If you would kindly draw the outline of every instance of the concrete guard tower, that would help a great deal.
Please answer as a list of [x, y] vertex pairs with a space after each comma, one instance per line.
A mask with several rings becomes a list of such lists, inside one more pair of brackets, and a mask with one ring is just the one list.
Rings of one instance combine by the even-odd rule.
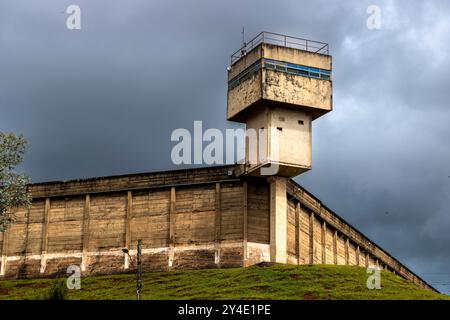
[[232, 55], [228, 75], [228, 91], [227, 120], [246, 123], [248, 129], [257, 133], [257, 143], [247, 141], [244, 174], [256, 176], [266, 175], [263, 168], [277, 165], [276, 176], [293, 177], [311, 169], [312, 159], [312, 121], [332, 110], [332, 83], [331, 79], [332, 59], [329, 53], [328, 44], [319, 42], [272, 33], [262, 32]]
[[256, 132], [256, 140], [253, 136], [253, 144], [247, 135], [245, 161], [238, 175], [242, 175], [266, 178], [270, 184], [270, 261], [280, 263], [287, 263], [287, 195], [286, 188], [288, 179], [312, 169], [312, 121], [332, 110], [332, 82], [331, 78], [332, 64], [328, 44], [274, 33], [262, 32], [231, 56], [231, 63], [228, 72], [227, 120], [246, 123], [247, 131]]

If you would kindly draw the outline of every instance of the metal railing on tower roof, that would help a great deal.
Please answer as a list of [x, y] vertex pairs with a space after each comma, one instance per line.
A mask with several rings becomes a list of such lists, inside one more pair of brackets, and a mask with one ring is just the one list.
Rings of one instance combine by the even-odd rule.
[[329, 44], [321, 42], [302, 38], [289, 36], [270, 32], [263, 31], [256, 36], [248, 42], [245, 42], [243, 47], [242, 47], [231, 55], [231, 65], [232, 65], [258, 45], [262, 43], [274, 44], [275, 45], [292, 48], [303, 50], [315, 53], [325, 54], [328, 55], [329, 53]]

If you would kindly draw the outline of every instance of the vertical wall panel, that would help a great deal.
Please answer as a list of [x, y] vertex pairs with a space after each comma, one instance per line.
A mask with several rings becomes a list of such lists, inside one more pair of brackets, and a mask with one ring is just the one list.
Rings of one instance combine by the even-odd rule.
[[242, 187], [242, 183], [223, 183], [221, 186], [221, 223], [221, 240], [226, 241], [231, 241], [242, 240], [243, 236], [243, 209], [244, 195]]
[[369, 256], [369, 267], [374, 267], [376, 266], [376, 262], [374, 257], [373, 256]]
[[133, 192], [131, 204], [130, 229], [131, 247], [135, 248], [137, 244], [137, 240], [141, 239], [143, 248], [168, 247], [169, 231], [169, 219], [170, 197], [170, 189], [164, 189], [166, 190], [161, 190]]
[[296, 224], [296, 208], [295, 204], [291, 201], [288, 201], [287, 212], [288, 217], [287, 222], [287, 251], [288, 255], [297, 256], [297, 252], [296, 231], [297, 231]]
[[176, 244], [186, 244], [207, 242], [211, 242], [215, 240], [215, 185], [208, 185], [206, 186], [191, 188], [181, 188], [177, 189], [176, 204], [176, 225], [175, 234]]
[[309, 216], [309, 212], [304, 209], [304, 208], [300, 206], [300, 211], [299, 209], [300, 217], [299, 215], [300, 229], [300, 243], [301, 241], [300, 250], [300, 264], [309, 264], [310, 262], [310, 254], [309, 250], [310, 246], [310, 237]]
[[354, 243], [352, 242], [350, 242], [349, 247], [349, 264], [352, 265], [356, 265], [356, 247]]
[[70, 252], [82, 250], [82, 214], [84, 206], [84, 199], [80, 197], [75, 197], [73, 198], [60, 198], [54, 199], [50, 202], [48, 228], [47, 232], [48, 236], [47, 245], [47, 253], [55, 253], [67, 251]]
[[32, 206], [30, 209], [29, 216], [29, 222], [32, 223], [43, 223], [44, 219], [45, 200], [41, 199], [38, 199], [33, 201]]
[[338, 265], [345, 265], [345, 240], [342, 235], [338, 235], [337, 242], [337, 259]]
[[316, 218], [314, 220], [314, 232], [313, 236], [314, 242], [314, 250], [313, 255], [314, 263], [317, 264], [322, 264], [322, 225], [321, 221]]
[[328, 227], [326, 229], [326, 238], [325, 236], [326, 244], [326, 263], [329, 264], [334, 264], [334, 251], [333, 246], [334, 248], [333, 242], [334, 234], [333, 230]]
[[270, 192], [269, 185], [265, 183], [248, 183], [248, 192], [247, 196], [248, 200], [247, 217], [248, 215], [248, 241], [253, 242], [269, 244], [270, 240]]
[[124, 220], [126, 213], [126, 193], [116, 193], [110, 194], [92, 195], [90, 199], [90, 210], [89, 217], [90, 221], [89, 228], [89, 251], [96, 251], [116, 249], [121, 249], [125, 240], [124, 227]]
[[6, 256], [14, 256], [21, 255], [25, 251], [26, 245], [25, 240], [26, 242], [26, 224], [13, 224], [9, 226], [8, 233], [8, 245], [6, 249]]

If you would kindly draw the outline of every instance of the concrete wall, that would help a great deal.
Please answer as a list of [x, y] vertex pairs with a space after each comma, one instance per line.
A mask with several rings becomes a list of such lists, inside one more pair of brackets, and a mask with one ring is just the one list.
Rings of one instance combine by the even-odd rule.
[[332, 110], [332, 81], [313, 78], [271, 70], [263, 70], [262, 75], [262, 83], [261, 88], [262, 94], [262, 98], [267, 100], [284, 103], [293, 106], [299, 106], [301, 110], [307, 110], [307, 108], [313, 108], [316, 113], [320, 110], [327, 112]]
[[330, 55], [326, 55], [303, 50], [275, 45], [274, 44], [264, 43], [262, 46], [262, 56], [265, 58], [307, 66], [328, 70], [332, 70], [332, 58]]
[[[258, 133], [257, 138], [253, 141], [249, 139], [246, 144], [246, 159], [248, 160], [246, 171], [250, 173], [268, 164], [277, 164], [279, 167], [278, 175], [288, 177], [292, 177], [311, 169], [312, 163], [312, 119], [311, 114], [303, 111], [286, 108], [271, 108], [262, 106], [248, 115], [247, 122], [247, 130], [251, 129]], [[263, 133], [259, 129], [264, 129]]]
[[238, 60], [238, 61], [231, 66], [228, 72], [228, 79], [229, 81], [233, 79], [249, 67], [262, 58], [262, 45], [259, 45], [256, 47]]
[[259, 101], [262, 97], [262, 82], [261, 77], [262, 71], [260, 70], [256, 72], [251, 74], [248, 79], [243, 82], [243, 83], [228, 91], [227, 102], [228, 107], [227, 110], [227, 117], [229, 120], [244, 111], [247, 107], [252, 106]]
[[123, 246], [131, 249], [131, 255], [135, 255], [137, 240], [141, 238], [143, 246], [143, 271], [246, 266], [264, 261], [297, 264], [332, 264], [368, 266], [377, 265], [396, 273], [422, 287], [430, 288], [427, 284], [399, 262], [327, 208], [318, 200], [291, 180], [279, 177], [264, 179], [235, 176], [237, 167], [231, 166], [102, 178], [65, 182], [59, 182], [31, 185], [30, 190], [34, 198], [32, 209], [15, 209], [18, 220], [6, 233], [0, 235], [0, 275], [5, 278], [50, 276], [60, 273], [65, 273], [68, 266], [74, 264], [81, 266], [83, 274], [104, 274], [131, 271], [134, 267], [122, 251]]
[[[16, 209], [18, 221], [5, 233], [1, 235], [0, 252], [2, 258], [0, 267], [1, 275], [5, 277], [36, 276], [48, 276], [66, 272], [67, 267], [72, 264], [80, 265], [84, 274], [100, 274], [122, 272], [130, 268], [130, 261], [122, 252], [122, 247], [129, 247], [133, 256], [138, 239], [142, 239], [144, 271], [190, 268], [200, 268], [243, 265], [244, 229], [244, 208], [248, 205], [244, 190], [247, 182], [229, 177], [226, 170], [217, 175], [218, 170], [196, 170], [195, 178], [189, 179], [191, 173], [182, 171], [173, 175], [169, 173], [164, 177], [157, 175], [120, 177], [79, 182], [47, 184], [31, 186], [31, 191], [34, 196], [32, 209]], [[251, 238], [267, 241], [268, 236], [258, 234], [264, 229], [259, 226], [251, 229]], [[266, 194], [253, 186], [250, 204]], [[250, 211], [250, 221], [260, 220], [253, 207]], [[258, 213], [263, 209], [258, 202]], [[139, 186], [147, 181], [148, 186]], [[61, 195], [65, 189], [68, 194]]]
[[[300, 237], [299, 242], [303, 245], [303, 249], [291, 250], [291, 261], [295, 262], [295, 255], [300, 255], [297, 259], [297, 263], [304, 263], [309, 253], [309, 263], [325, 264], [354, 265], [365, 267], [378, 267], [393, 272], [423, 288], [434, 290], [432, 287], [393, 257], [325, 206], [316, 198], [293, 181], [289, 180], [287, 186], [287, 196], [291, 215], [298, 215], [297, 219], [290, 219], [299, 223], [292, 227], [290, 237]], [[308, 244], [310, 250], [304, 250]]]

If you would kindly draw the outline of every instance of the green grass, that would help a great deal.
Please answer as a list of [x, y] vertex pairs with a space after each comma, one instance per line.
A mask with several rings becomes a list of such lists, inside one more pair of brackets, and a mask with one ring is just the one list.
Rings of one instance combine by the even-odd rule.
[[[449, 296], [421, 289], [397, 276], [389, 272], [381, 271], [381, 290], [370, 290], [366, 288], [367, 273], [365, 269], [361, 267], [317, 265], [312, 266], [274, 265], [271, 266], [254, 266], [245, 268], [195, 270], [147, 273], [143, 274], [143, 299], [291, 299], [404, 299], [449, 299]], [[82, 277], [80, 290], [69, 290], [68, 299], [135, 299], [135, 276], [131, 274], [116, 274], [118, 275]], [[0, 299], [36, 299], [40, 296], [44, 296], [56, 279], [25, 279], [23, 280], [0, 280]]]

